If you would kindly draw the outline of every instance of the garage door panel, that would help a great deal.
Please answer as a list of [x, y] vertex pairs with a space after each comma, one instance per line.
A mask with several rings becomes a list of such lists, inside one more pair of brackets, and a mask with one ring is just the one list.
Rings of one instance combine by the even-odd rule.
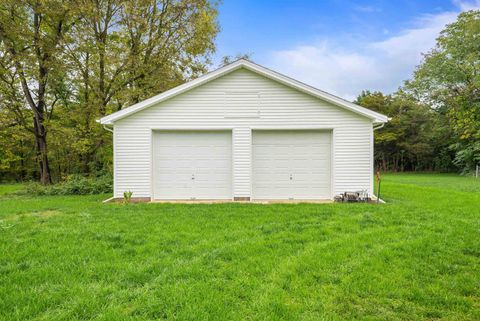
[[324, 179], [329, 179], [329, 175], [325, 173], [317, 173], [305, 172], [303, 173], [299, 171], [298, 171], [293, 174], [292, 175], [292, 180], [296, 180], [298, 182], [308, 181], [309, 182], [318, 182], [323, 184]]
[[195, 182], [197, 185], [202, 183], [209, 184], [218, 184], [216, 183], [224, 184], [225, 181], [230, 179], [231, 172], [219, 172], [213, 173], [207, 172], [203, 173], [198, 171], [195, 175]]
[[218, 196], [220, 194], [228, 194], [232, 191], [228, 188], [221, 189], [217, 188], [217, 191], [213, 191], [212, 188], [210, 188], [204, 187], [206, 188], [202, 188], [196, 189], [196, 193], [197, 195], [196, 199], [200, 199], [211, 200], [219, 199]]
[[165, 158], [171, 158], [184, 157], [185, 159], [189, 157], [198, 153], [198, 149], [194, 146], [161, 146], [158, 151], [160, 155], [161, 154], [165, 156]]
[[331, 133], [326, 131], [253, 131], [253, 168], [252, 172], [253, 180], [253, 198], [260, 199], [327, 199], [331, 197], [330, 187], [331, 183], [330, 173], [331, 161]]
[[170, 169], [175, 168], [175, 172], [176, 171], [190, 170], [192, 168], [192, 164], [190, 159], [186, 159], [178, 158], [179, 159], [173, 158], [169, 158], [167, 159], [163, 159], [161, 163], [157, 165], [156, 169], [166, 169], [166, 168]]
[[260, 196], [259, 197], [255, 197], [255, 199], [288, 199], [292, 197], [290, 190], [285, 188], [280, 187], [276, 187], [275, 190], [275, 194], [273, 195], [271, 194], [271, 190], [273, 187], [268, 186], [270, 187], [257, 187], [255, 190], [256, 195]]
[[199, 154], [197, 155], [204, 158], [209, 158], [211, 154], [212, 155], [225, 155], [231, 150], [230, 146], [195, 146], [192, 150], [195, 154]]
[[[290, 152], [294, 155], [310, 155], [319, 153], [321, 156], [321, 153], [326, 149], [324, 148], [329, 148], [330, 144], [315, 145], [311, 145], [310, 146], [308, 142], [301, 141], [303, 142], [301, 142], [303, 146], [299, 146], [295, 145], [290, 147]], [[309, 149], [307, 150], [306, 151], [304, 147], [305, 145], [309, 145]]]
[[319, 169], [318, 168], [317, 172], [313, 172], [310, 170], [299, 170], [295, 171], [292, 175], [293, 180], [301, 181], [305, 180], [310, 181], [317, 181], [320, 179], [329, 179], [331, 174], [323, 172]]
[[231, 172], [230, 171], [230, 170], [226, 168], [231, 166], [230, 161], [231, 160], [225, 159], [200, 159], [195, 162], [195, 167], [197, 172], [209, 172], [222, 171], [222, 170]]
[[266, 171], [255, 171], [254, 174], [256, 179], [257, 177], [256, 183], [258, 183], [272, 181], [272, 182], [282, 180], [289, 180], [291, 176], [287, 173], [277, 173], [274, 171], [268, 170], [264, 170]]
[[174, 185], [178, 182], [189, 182], [191, 179], [191, 174], [189, 173], [174, 172], [174, 171], [168, 173], [161, 171], [163, 172], [159, 172], [156, 176], [157, 179], [162, 181], [167, 182], [167, 181]]
[[326, 145], [326, 146], [315, 148], [310, 147], [310, 150], [290, 148], [290, 155], [297, 158], [306, 158], [304, 157], [311, 158], [315, 158], [326, 159], [330, 155], [325, 155], [324, 152], [325, 150], [330, 149], [330, 145]]
[[285, 149], [285, 147], [290, 147], [290, 145], [282, 145], [262, 144], [258, 144], [260, 145], [256, 145], [253, 147], [253, 151], [256, 152], [259, 157], [264, 156], [268, 157], [273, 154], [273, 155], [277, 155]]
[[[312, 172], [319, 172], [317, 171], [325, 172], [325, 168], [328, 168], [330, 165], [330, 161], [328, 160], [316, 158], [310, 158], [304, 157], [306, 158], [300, 159], [296, 158], [291, 160], [292, 161], [288, 162], [289, 166], [295, 168], [295, 172], [301, 171]], [[314, 165], [314, 166], [307, 165], [311, 163], [315, 164]]]
[[325, 194], [329, 192], [329, 190], [325, 188], [326, 189], [319, 189], [315, 192], [317, 193], [312, 193], [311, 188], [307, 188], [303, 189], [300, 189], [296, 190], [293, 194], [293, 199], [302, 200], [307, 200], [318, 199], [318, 193], [322, 193]]
[[232, 199], [232, 167], [231, 132], [223, 131], [160, 131], [154, 133], [154, 159], [153, 163], [154, 181], [154, 199]]
[[273, 171], [279, 169], [285, 169], [290, 167], [289, 160], [284, 159], [272, 158], [270, 159], [264, 159], [256, 160], [256, 166], [254, 170], [255, 171], [261, 169], [270, 169]]
[[162, 198], [157, 198], [159, 199], [172, 200], [178, 199], [178, 195], [181, 193], [188, 193], [187, 191], [192, 188], [188, 186], [179, 186], [177, 187], [173, 186], [171, 187], [167, 187], [159, 188], [157, 192], [161, 195], [162, 195]]

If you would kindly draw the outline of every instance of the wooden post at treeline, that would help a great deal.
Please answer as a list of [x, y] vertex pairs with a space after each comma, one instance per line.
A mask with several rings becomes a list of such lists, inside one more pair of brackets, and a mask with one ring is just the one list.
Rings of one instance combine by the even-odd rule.
[[381, 180], [381, 176], [380, 171], [377, 171], [376, 174], [376, 179], [378, 184], [377, 193], [377, 203], [379, 203], [380, 199], [380, 194]]

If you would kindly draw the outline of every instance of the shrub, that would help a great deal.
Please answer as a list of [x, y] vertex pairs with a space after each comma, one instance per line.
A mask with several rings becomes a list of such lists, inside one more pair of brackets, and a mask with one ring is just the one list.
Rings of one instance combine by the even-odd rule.
[[131, 191], [126, 191], [123, 193], [124, 199], [124, 201], [123, 201], [125, 205], [128, 205], [130, 203], [133, 192]]
[[95, 177], [86, 177], [78, 174], [74, 174], [65, 177], [61, 182], [51, 185], [44, 186], [38, 183], [33, 183], [27, 184], [20, 194], [37, 195], [82, 195], [112, 193], [113, 189], [112, 184], [112, 179], [111, 175], [106, 175]]

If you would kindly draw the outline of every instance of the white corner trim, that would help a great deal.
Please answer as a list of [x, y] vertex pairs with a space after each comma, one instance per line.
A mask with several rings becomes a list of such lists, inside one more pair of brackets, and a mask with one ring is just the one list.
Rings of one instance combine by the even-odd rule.
[[141, 102], [121, 110], [97, 120], [100, 124], [110, 124], [139, 111], [180, 94], [210, 81], [240, 68], [244, 68], [283, 84], [313, 96], [327, 101], [333, 104], [351, 111], [368, 118], [372, 119], [374, 123], [385, 123], [390, 119], [386, 116], [355, 104], [341, 98], [318, 89], [286, 76], [244, 59], [240, 59], [230, 64], [215, 70], [198, 78], [176, 87], [165, 92], [147, 99]]

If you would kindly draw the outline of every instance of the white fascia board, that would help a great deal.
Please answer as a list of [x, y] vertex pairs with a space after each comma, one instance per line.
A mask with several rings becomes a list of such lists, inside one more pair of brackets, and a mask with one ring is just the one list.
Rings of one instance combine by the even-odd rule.
[[151, 106], [155, 104], [173, 97], [203, 84], [235, 70], [243, 67], [266, 77], [313, 96], [322, 99], [331, 103], [371, 119], [375, 123], [384, 123], [389, 121], [388, 117], [352, 103], [341, 98], [320, 90], [296, 80], [246, 60], [241, 59], [237, 61], [206, 74], [196, 79], [176, 87], [161, 94], [155, 96], [129, 107], [97, 120], [100, 124], [113, 124], [113, 122]]

